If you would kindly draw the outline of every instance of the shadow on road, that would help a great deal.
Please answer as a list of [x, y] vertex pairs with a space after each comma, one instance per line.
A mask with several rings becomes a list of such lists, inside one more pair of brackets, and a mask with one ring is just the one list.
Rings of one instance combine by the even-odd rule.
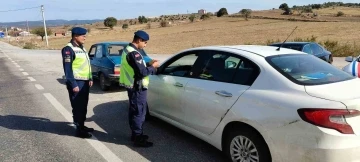
[[149, 141], [154, 142], [154, 146], [150, 148], [142, 148], [134, 147], [132, 142], [130, 140], [131, 131], [129, 127], [128, 116], [128, 100], [123, 101], [118, 101], [101, 104], [97, 106], [93, 109], [95, 115], [89, 118], [89, 120], [93, 121], [109, 134], [99, 134], [96, 131], [94, 134], [99, 140], [118, 144], [125, 145], [137, 152], [147, 159], [151, 161], [225, 161], [220, 151], [211, 145], [179, 129], [156, 118], [152, 118], [144, 123], [144, 134], [148, 134], [150, 138]]
[[3, 127], [9, 129], [15, 130], [34, 131], [44, 132], [56, 134], [61, 135], [73, 136], [75, 135], [75, 131], [74, 127], [71, 126], [71, 123], [67, 122], [54, 122], [50, 120], [45, 118], [33, 117], [14, 115], [6, 115], [4, 116], [0, 115], [0, 127]]
[[[115, 84], [113, 84], [111, 85], [109, 90], [105, 91], [101, 90], [101, 88], [98, 80], [94, 78], [93, 85], [90, 89], [90, 93], [95, 94], [102, 94], [111, 93], [115, 93], [123, 91], [125, 91], [125, 89]], [[56, 79], [59, 84], [66, 85], [66, 80], [61, 78], [57, 78], [59, 79]]]

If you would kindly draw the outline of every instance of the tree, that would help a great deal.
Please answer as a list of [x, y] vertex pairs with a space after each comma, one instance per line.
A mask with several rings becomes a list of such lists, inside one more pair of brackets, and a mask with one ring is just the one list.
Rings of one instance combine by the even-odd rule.
[[145, 16], [140, 16], [139, 15], [138, 20], [140, 23], [141, 24], [149, 22], [148, 21], [147, 17], [146, 19]]
[[280, 9], [284, 10], [285, 12], [282, 14], [289, 15], [291, 14], [291, 12], [290, 8], [289, 8], [287, 3], [284, 3], [280, 5], [279, 8]]
[[113, 27], [117, 25], [117, 19], [113, 17], [109, 17], [104, 20], [104, 25], [107, 27], [111, 27], [109, 28], [113, 29]]
[[221, 8], [217, 13], [217, 17], [221, 17], [225, 15], [228, 15], [227, 9], [225, 8]]
[[[40, 27], [33, 29], [31, 32], [31, 33], [42, 37], [42, 42], [45, 35], [45, 32], [44, 27]], [[47, 29], [47, 35], [51, 35], [52, 34], [52, 30], [48, 28]]]
[[279, 8], [280, 9], [284, 10], [285, 8], [289, 8], [287, 3], [284, 3], [280, 5]]
[[240, 12], [241, 14], [245, 16], [245, 20], [248, 20], [248, 17], [251, 15], [252, 11], [251, 9], [242, 9]]
[[195, 18], [195, 15], [193, 14], [190, 16], [189, 17], [190, 22], [193, 22]]

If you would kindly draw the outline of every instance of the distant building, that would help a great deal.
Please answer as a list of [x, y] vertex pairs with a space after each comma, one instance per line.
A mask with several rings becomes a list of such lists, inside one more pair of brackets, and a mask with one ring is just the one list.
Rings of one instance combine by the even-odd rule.
[[202, 9], [200, 9], [199, 11], [198, 9], [198, 14], [206, 14], [206, 10]]
[[26, 31], [23, 31], [19, 33], [19, 36], [29, 36], [30, 34], [30, 33]]
[[57, 31], [53, 34], [56, 36], [65, 36], [66, 34], [66, 32], [64, 31]]

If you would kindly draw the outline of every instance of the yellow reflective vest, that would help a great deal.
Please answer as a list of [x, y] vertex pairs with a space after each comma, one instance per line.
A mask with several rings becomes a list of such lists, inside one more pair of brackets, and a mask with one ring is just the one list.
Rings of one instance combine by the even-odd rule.
[[72, 63], [72, 67], [74, 78], [77, 80], [88, 80], [92, 79], [92, 75], [90, 61], [87, 55], [87, 53], [85, 49], [81, 49], [80, 47], [76, 47], [71, 44], [73, 43], [68, 43], [67, 46], [70, 47], [71, 47], [75, 54], [75, 58]]
[[[123, 86], [127, 88], [132, 88], [134, 83], [134, 76], [135, 74], [133, 69], [129, 64], [127, 61], [126, 57], [128, 53], [130, 53], [137, 50], [134, 49], [134, 48], [129, 45], [123, 50], [121, 58], [120, 74], [119, 81], [119, 86]], [[147, 76], [143, 78], [142, 81], [143, 88], [147, 89], [149, 84], [149, 77]], [[140, 55], [142, 58], [144, 65], [145, 67], [146, 65], [142, 55], [137, 51]]]

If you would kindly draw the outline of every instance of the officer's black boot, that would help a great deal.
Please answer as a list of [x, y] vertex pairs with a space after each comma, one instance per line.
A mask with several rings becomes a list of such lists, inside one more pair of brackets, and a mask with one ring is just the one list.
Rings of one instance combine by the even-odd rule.
[[[148, 140], [149, 136], [147, 135], [141, 135], [142, 138], [146, 140]], [[135, 135], [132, 135], [131, 137], [131, 141], [134, 142], [135, 140]]]
[[138, 147], [152, 147], [153, 145], [153, 143], [148, 141], [147, 140], [142, 137], [144, 136], [138, 135], [140, 136], [135, 136], [134, 145]]
[[[83, 126], [83, 129], [87, 132], [92, 132], [95, 130], [92, 128], [88, 128], [90, 127]], [[74, 123], [77, 128], [80, 127], [78, 123], [76, 122], [74, 122]]]
[[91, 134], [87, 132], [84, 128], [84, 126], [77, 126], [76, 131], [76, 136], [82, 138], [90, 138], [93, 136]]
[[93, 132], [94, 130], [95, 129], [91, 128], [84, 126], [84, 130], [87, 132]]

